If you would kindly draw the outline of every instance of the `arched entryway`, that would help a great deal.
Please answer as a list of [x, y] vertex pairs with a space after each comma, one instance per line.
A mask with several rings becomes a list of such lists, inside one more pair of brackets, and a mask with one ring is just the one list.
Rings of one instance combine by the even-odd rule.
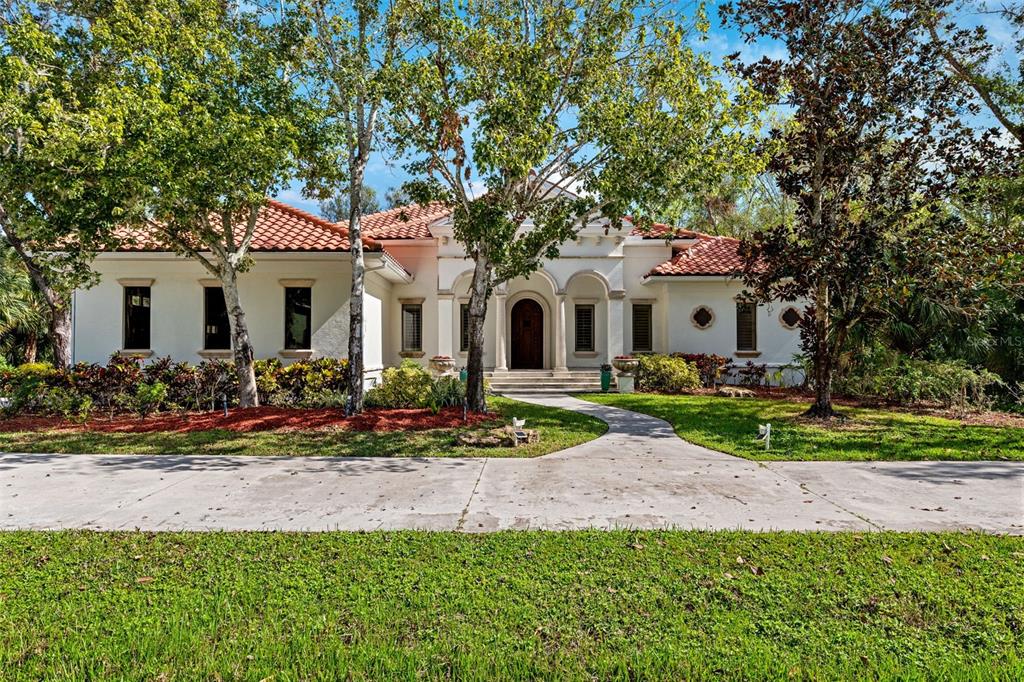
[[529, 298], [524, 298], [514, 304], [511, 311], [511, 334], [510, 343], [511, 369], [543, 369], [544, 333], [544, 314], [543, 309], [537, 301]]

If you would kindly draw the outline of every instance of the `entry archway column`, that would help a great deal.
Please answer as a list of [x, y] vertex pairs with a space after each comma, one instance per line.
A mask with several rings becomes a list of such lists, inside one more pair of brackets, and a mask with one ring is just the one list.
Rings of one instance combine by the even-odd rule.
[[507, 371], [506, 334], [506, 310], [507, 292], [496, 292], [494, 309], [496, 330], [495, 337], [495, 371]]
[[554, 372], [568, 372], [567, 364], [566, 333], [566, 296], [564, 292], [556, 293], [555, 299], [556, 299], [554, 320], [555, 338], [555, 361]]

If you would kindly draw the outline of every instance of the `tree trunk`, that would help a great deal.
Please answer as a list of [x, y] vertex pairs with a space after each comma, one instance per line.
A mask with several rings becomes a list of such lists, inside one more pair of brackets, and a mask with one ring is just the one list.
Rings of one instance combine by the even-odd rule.
[[37, 359], [38, 349], [38, 339], [36, 334], [33, 332], [26, 335], [23, 353], [23, 363], [35, 363]]
[[54, 358], [54, 365], [58, 367], [70, 367], [72, 363], [71, 342], [71, 334], [72, 326], [70, 305], [50, 305], [50, 328], [51, 342]]
[[484, 342], [484, 326], [490, 289], [490, 281], [491, 266], [485, 256], [477, 254], [471, 287], [468, 316], [469, 320], [469, 346], [466, 393], [468, 409], [475, 412], [486, 412], [486, 397], [484, 387], [484, 369], [483, 364]]
[[835, 416], [832, 401], [832, 390], [833, 368], [832, 346], [829, 342], [829, 288], [827, 282], [818, 282], [815, 293], [814, 340], [814, 359], [815, 401], [807, 411], [806, 416], [822, 419], [828, 419]]
[[15, 234], [13, 227], [9, 221], [3, 221], [4, 232], [9, 243], [21, 259], [34, 283], [46, 302], [50, 313], [49, 328], [53, 350], [55, 367], [71, 367], [71, 312], [70, 301], [52, 286], [43, 270], [25, 247], [19, 236]]
[[220, 278], [230, 325], [234, 360], [239, 386], [239, 406], [244, 408], [257, 407], [259, 403], [254, 368], [254, 350], [250, 340], [244, 313], [240, 301], [237, 283], [237, 272], [228, 264], [222, 263]]
[[355, 168], [351, 175], [349, 187], [350, 198], [349, 233], [351, 245], [352, 278], [349, 305], [349, 328], [348, 351], [349, 368], [348, 391], [348, 410], [351, 415], [363, 412], [364, 364], [363, 344], [364, 340], [364, 317], [363, 312], [365, 267], [361, 234], [361, 212], [362, 168]]

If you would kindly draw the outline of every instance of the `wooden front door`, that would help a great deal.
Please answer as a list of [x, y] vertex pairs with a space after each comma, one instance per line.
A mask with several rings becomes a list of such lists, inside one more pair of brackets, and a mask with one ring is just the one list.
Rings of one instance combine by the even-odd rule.
[[543, 311], [539, 303], [531, 299], [523, 299], [514, 304], [511, 313], [511, 337], [510, 341], [511, 359], [511, 369], [543, 369]]

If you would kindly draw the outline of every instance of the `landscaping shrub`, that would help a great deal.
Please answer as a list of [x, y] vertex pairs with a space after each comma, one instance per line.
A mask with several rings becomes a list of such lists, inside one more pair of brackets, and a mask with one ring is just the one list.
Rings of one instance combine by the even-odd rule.
[[732, 364], [732, 359], [714, 354], [699, 354], [673, 353], [671, 357], [680, 358], [695, 365], [703, 385], [709, 388], [716, 386]]
[[415, 362], [407, 359], [403, 361], [399, 367], [388, 368], [383, 371], [381, 384], [367, 391], [365, 401], [368, 407], [397, 408], [414, 408], [427, 406], [431, 393], [433, 382], [431, 375], [427, 370]]
[[83, 394], [73, 387], [52, 386], [43, 388], [39, 396], [39, 406], [41, 410], [53, 415], [60, 416], [72, 422], [83, 423], [88, 419], [93, 407], [93, 401], [91, 397]]
[[161, 406], [167, 398], [167, 388], [163, 383], [159, 382], [148, 383], [144, 382], [139, 384], [136, 388], [135, 394], [129, 402], [131, 409], [143, 419], [159, 410]]
[[938, 403], [945, 407], [965, 411], [970, 408], [985, 408], [991, 406], [991, 399], [986, 390], [1002, 383], [997, 375], [984, 369], [975, 369], [961, 361], [944, 362], [915, 359], [887, 351], [867, 352], [856, 365], [848, 368], [837, 377], [835, 386], [838, 392], [855, 397], [874, 398], [897, 404]]
[[642, 391], [664, 393], [679, 393], [698, 388], [701, 384], [700, 376], [695, 365], [681, 358], [664, 355], [653, 354], [639, 356], [639, 365], [636, 377], [637, 388]]
[[465, 398], [465, 384], [456, 377], [450, 376], [444, 376], [436, 379], [432, 383], [427, 405], [436, 415], [442, 408], [463, 406]]
[[320, 358], [301, 361], [285, 366], [277, 359], [259, 361], [255, 363], [258, 390], [261, 403], [278, 406], [337, 407], [345, 404], [349, 371], [349, 364], [346, 359]]
[[737, 371], [740, 385], [750, 387], [756, 387], [764, 385], [768, 376], [767, 364], [756, 364], [749, 360], [746, 364]]

